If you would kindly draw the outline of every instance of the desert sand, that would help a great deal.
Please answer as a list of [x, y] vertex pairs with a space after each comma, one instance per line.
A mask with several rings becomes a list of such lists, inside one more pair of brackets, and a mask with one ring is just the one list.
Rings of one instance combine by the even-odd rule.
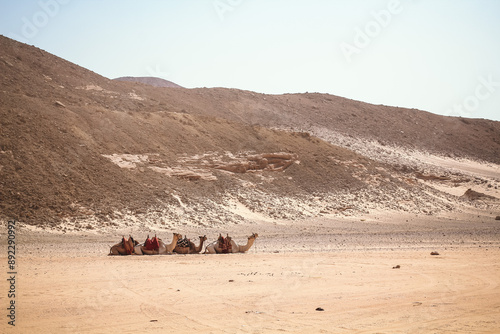
[[[196, 240], [197, 234], [207, 234], [209, 241], [214, 240], [220, 231], [230, 233], [237, 242], [244, 242], [253, 230], [261, 236], [246, 254], [130, 256], [107, 256], [109, 246], [119, 241], [119, 236], [111, 230], [106, 233], [61, 233], [34, 229], [28, 226], [19, 228], [16, 235], [18, 244], [16, 300], [16, 327], [9, 326], [5, 317], [1, 324], [1, 333], [121, 333], [174, 331], [181, 333], [305, 333], [498, 333], [500, 329], [500, 253], [499, 222], [484, 215], [466, 214], [432, 217], [379, 212], [361, 217], [322, 218], [292, 222], [255, 222], [250, 225], [233, 226], [225, 230], [202, 230], [198, 227], [181, 226], [177, 230]], [[128, 232], [141, 241], [147, 234], [132, 227]], [[164, 230], [160, 235], [168, 242], [172, 235]], [[0, 286], [1, 291], [8, 291], [7, 281], [3, 279]], [[2, 271], [6, 272], [7, 258], [1, 257]], [[6, 300], [2, 299], [2, 308], [6, 314]], [[430, 255], [435, 250], [439, 255]]]

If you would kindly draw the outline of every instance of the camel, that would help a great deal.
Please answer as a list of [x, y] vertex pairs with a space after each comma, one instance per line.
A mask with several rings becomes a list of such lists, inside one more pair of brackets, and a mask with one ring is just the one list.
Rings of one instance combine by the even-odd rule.
[[136, 241], [129, 235], [128, 241], [123, 235], [121, 242], [112, 246], [108, 255], [130, 255], [134, 253], [135, 247], [139, 243]]
[[232, 247], [232, 238], [227, 235], [225, 239], [220, 233], [219, 236], [217, 240], [213, 242], [206, 246], [205, 254], [211, 254], [230, 253], [230, 247]]
[[178, 245], [174, 248], [173, 252], [180, 254], [196, 254], [200, 253], [203, 247], [203, 243], [207, 240], [206, 235], [202, 236], [199, 236], [200, 241], [199, 246], [197, 246], [192, 242], [188, 239], [187, 239], [189, 243], [187, 247], [183, 247]]
[[172, 254], [173, 251], [177, 244], [177, 241], [182, 238], [182, 235], [175, 233], [173, 233], [173, 238], [171, 244], [168, 245], [164, 243], [161, 239], [157, 239], [159, 240], [159, 249], [157, 250], [147, 250], [144, 248], [144, 244], [136, 245], [134, 249], [135, 254], [140, 255], [145, 255]]
[[246, 245], [237, 245], [232, 239], [231, 241], [232, 249], [232, 253], [244, 253], [248, 251], [250, 249], [258, 235], [257, 233], [254, 233], [248, 237], [248, 240]]

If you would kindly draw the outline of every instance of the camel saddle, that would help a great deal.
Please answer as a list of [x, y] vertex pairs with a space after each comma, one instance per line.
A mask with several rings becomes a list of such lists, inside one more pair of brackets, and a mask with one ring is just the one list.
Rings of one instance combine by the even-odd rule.
[[134, 241], [132, 237], [130, 236], [128, 240], [128, 241], [124, 238], [126, 237], [122, 237], [122, 243], [127, 255], [131, 255], [132, 254], [134, 249], [133, 247]]
[[231, 253], [232, 251], [232, 246], [229, 238], [225, 238], [222, 236], [220, 236], [218, 240], [218, 247], [221, 249], [222, 253]]
[[144, 246], [146, 250], [158, 250], [159, 248], [159, 241], [156, 235], [151, 239], [149, 238], [149, 234], [144, 244]]
[[180, 247], [189, 247], [190, 245], [190, 241], [185, 235], [184, 238], [179, 240], [178, 239], [177, 246]]

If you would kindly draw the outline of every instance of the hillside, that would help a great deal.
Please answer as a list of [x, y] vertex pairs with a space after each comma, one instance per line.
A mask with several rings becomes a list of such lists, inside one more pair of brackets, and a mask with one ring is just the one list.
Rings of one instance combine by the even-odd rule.
[[202, 226], [214, 226], [240, 222], [246, 219], [294, 219], [322, 214], [340, 215], [380, 208], [430, 214], [442, 210], [451, 210], [460, 199], [419, 183], [414, 170], [402, 172], [401, 167], [380, 162], [312, 135], [326, 128], [329, 136], [337, 132], [348, 137], [375, 140], [386, 145], [397, 145], [499, 163], [500, 131], [499, 122], [442, 117], [419, 111], [370, 105], [328, 95], [308, 94], [273, 96], [231, 89], [195, 89], [151, 87], [143, 84], [110, 80], [39, 49], [0, 37], [0, 73], [2, 85], [0, 92], [0, 207], [2, 218], [16, 218], [34, 225], [57, 225], [64, 220], [74, 228], [97, 228], [101, 225], [150, 223], [165, 227], [188, 222]]
[[181, 86], [170, 81], [164, 79], [153, 77], [134, 77], [129, 76], [125, 77], [122, 77], [116, 78], [113, 80], [131, 82], [141, 83], [156, 87], [169, 87], [182, 88]]
[[350, 139], [365, 142], [374, 141], [383, 146], [395, 146], [455, 157], [477, 159], [500, 164], [500, 122], [489, 120], [442, 116], [419, 110], [369, 104], [332, 95], [315, 93], [274, 95], [268, 95], [226, 88], [200, 88], [187, 90], [164, 90], [161, 94], [167, 98], [166, 106], [175, 110], [184, 110], [192, 114], [215, 116], [249, 124], [288, 129], [307, 132], [340, 145]]

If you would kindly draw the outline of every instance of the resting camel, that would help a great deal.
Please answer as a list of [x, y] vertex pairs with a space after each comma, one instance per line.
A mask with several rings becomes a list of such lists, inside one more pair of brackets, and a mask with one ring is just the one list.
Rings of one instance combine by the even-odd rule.
[[136, 245], [134, 249], [135, 254], [140, 255], [145, 255], [172, 254], [173, 251], [177, 244], [177, 241], [182, 238], [182, 235], [175, 233], [173, 233], [173, 238], [171, 244], [168, 245], [164, 243], [161, 239], [157, 239], [159, 240], [159, 249], [157, 250], [146, 250], [144, 246], [144, 244]]
[[225, 239], [220, 233], [219, 236], [217, 240], [213, 242], [206, 246], [205, 254], [212, 254], [229, 253], [231, 252], [232, 242], [232, 238], [227, 235]]
[[173, 252], [180, 254], [196, 254], [200, 253], [203, 247], [203, 243], [207, 240], [206, 236], [199, 236], [200, 242], [198, 247], [192, 242], [188, 239], [189, 244], [187, 247], [183, 247], [178, 244], [174, 249]]
[[139, 243], [136, 241], [129, 235], [128, 241], [123, 235], [121, 242], [112, 246], [108, 255], [130, 255], [134, 253], [134, 247]]
[[248, 237], [248, 240], [246, 245], [237, 245], [232, 239], [231, 241], [232, 249], [232, 253], [244, 253], [248, 251], [250, 249], [258, 235], [257, 233], [254, 233]]

